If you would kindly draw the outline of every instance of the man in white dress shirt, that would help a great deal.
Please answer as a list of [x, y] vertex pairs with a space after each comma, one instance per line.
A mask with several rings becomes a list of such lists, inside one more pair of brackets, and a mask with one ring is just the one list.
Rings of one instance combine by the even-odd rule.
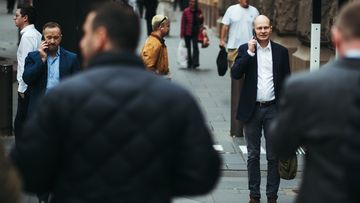
[[19, 136], [21, 136], [21, 132], [23, 124], [25, 120], [27, 112], [27, 108], [29, 99], [27, 90], [27, 86], [24, 82], [22, 78], [23, 72], [24, 72], [25, 60], [29, 52], [37, 50], [41, 42], [41, 33], [36, 30], [34, 26], [34, 23], [36, 19], [36, 12], [34, 7], [30, 6], [20, 6], [16, 11], [16, 13], [13, 19], [15, 23], [16, 27], [20, 29], [21, 38], [17, 52], [17, 69], [18, 91], [18, 104], [17, 111], [15, 119], [14, 126], [15, 139]]
[[[244, 78], [244, 82], [239, 101], [236, 118], [244, 123], [244, 130], [248, 153], [248, 158], [247, 163], [249, 180], [248, 184], [250, 192], [250, 203], [260, 203], [260, 182], [261, 178], [260, 171], [260, 151], [262, 131], [264, 131], [264, 137], [268, 141], [268, 130], [271, 120], [275, 117], [276, 111], [276, 104], [279, 97], [284, 79], [288, 76], [290, 72], [288, 50], [284, 47], [269, 40], [272, 30], [269, 18], [263, 15], [259, 15], [255, 20], [253, 24], [255, 36], [246, 43], [240, 46], [238, 50], [238, 55], [231, 71], [232, 78], [236, 80]], [[278, 171], [278, 160], [268, 142], [266, 142], [266, 157], [268, 162], [266, 192], [268, 203], [276, 203], [280, 179]]]

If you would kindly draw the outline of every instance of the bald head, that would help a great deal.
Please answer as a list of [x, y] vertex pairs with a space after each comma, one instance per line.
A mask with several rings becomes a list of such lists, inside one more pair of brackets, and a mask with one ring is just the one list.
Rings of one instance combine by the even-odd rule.
[[270, 36], [272, 32], [272, 28], [270, 23], [270, 19], [266, 16], [264, 15], [260, 15], [256, 17], [253, 23], [254, 32], [255, 32], [257, 41], [262, 47], [267, 46], [270, 40]]
[[256, 17], [253, 23], [253, 26], [255, 29], [256, 25], [257, 24], [261, 24], [259, 23], [263, 24], [266, 24], [270, 26], [271, 26], [270, 24], [270, 20], [267, 16], [263, 15], [260, 15]]

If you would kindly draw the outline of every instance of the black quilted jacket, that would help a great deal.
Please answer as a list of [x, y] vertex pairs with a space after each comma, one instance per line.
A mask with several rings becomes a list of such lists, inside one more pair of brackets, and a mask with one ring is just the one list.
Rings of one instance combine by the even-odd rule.
[[39, 108], [26, 125], [23, 136], [12, 153], [12, 157], [23, 177], [25, 188], [28, 192], [40, 192], [49, 191], [53, 193], [53, 202], [70, 203], [111, 203], [152, 202], [157, 203], [170, 202], [173, 196], [202, 194], [209, 191], [215, 186], [219, 176], [220, 161], [219, 156], [213, 148], [211, 137], [197, 105], [192, 97], [184, 89], [145, 70], [139, 58], [127, 52], [120, 55], [108, 53], [97, 57], [93, 60], [91, 69], [65, 81], [44, 97]]

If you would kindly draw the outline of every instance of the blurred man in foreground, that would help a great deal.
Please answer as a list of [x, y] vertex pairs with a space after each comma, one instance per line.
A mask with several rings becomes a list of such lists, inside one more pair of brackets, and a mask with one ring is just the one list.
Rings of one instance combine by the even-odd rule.
[[26, 133], [13, 152], [12, 157], [22, 175], [26, 190], [36, 192], [49, 189], [53, 194], [52, 202], [68, 203], [73, 202], [95, 203], [104, 202], [141, 202], [168, 203], [175, 196], [204, 194], [210, 191], [216, 184], [220, 171], [220, 157], [213, 148], [213, 143], [203, 117], [195, 101], [186, 90], [145, 70], [144, 66], [140, 58], [134, 54], [138, 43], [140, 31], [139, 19], [133, 11], [113, 4], [107, 4], [89, 13], [83, 27], [84, 35], [80, 43], [83, 58], [89, 70], [64, 82], [45, 95], [40, 108], [26, 125]]
[[[360, 65], [360, 16], [360, 2], [353, 2], [343, 7], [332, 29], [332, 40], [340, 58], [333, 61], [314, 72], [301, 74], [291, 77], [286, 83], [280, 103], [278, 116], [272, 126], [271, 131], [271, 142], [275, 152], [281, 157], [286, 158], [292, 156], [299, 146], [307, 146], [306, 161], [302, 184], [298, 195], [297, 202], [302, 203], [316, 202], [316, 203], [339, 202], [345, 203], [350, 202], [348, 191], [358, 189], [358, 182], [347, 189], [346, 184], [346, 175], [349, 181], [359, 181], [359, 172], [353, 166], [359, 165], [359, 147], [352, 148], [352, 144], [356, 144], [355, 140], [359, 141], [359, 131], [354, 131], [354, 125], [358, 125], [359, 119], [353, 120], [354, 114], [360, 114], [355, 102], [359, 99]], [[344, 161], [355, 156], [355, 160], [349, 162], [348, 168], [350, 172], [345, 171]], [[346, 146], [350, 146], [350, 153], [343, 153]], [[357, 199], [359, 194], [354, 194]]]

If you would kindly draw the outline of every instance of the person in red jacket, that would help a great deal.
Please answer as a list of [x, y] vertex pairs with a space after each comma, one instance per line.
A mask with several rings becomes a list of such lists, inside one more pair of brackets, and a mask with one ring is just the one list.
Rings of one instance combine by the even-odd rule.
[[[199, 56], [198, 39], [199, 29], [203, 23], [203, 18], [202, 11], [198, 8], [198, 4], [197, 0], [189, 0], [189, 5], [184, 11], [182, 15], [181, 24], [181, 30], [180, 37], [185, 39], [185, 43], [187, 48], [188, 54], [188, 68], [196, 68], [200, 65], [199, 62]], [[191, 44], [193, 48], [193, 52], [191, 54]]]

